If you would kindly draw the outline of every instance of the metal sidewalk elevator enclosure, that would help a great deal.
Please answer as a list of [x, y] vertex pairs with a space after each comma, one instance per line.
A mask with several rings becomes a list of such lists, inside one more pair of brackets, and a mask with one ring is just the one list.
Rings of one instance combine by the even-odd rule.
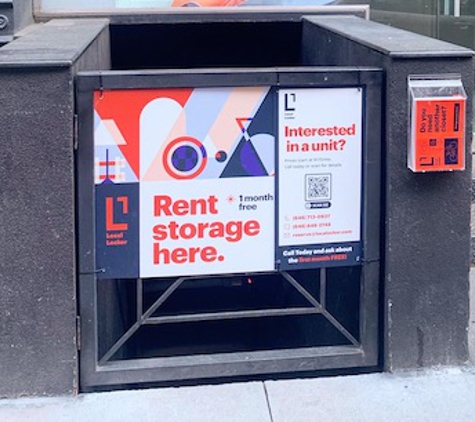
[[301, 67], [283, 68], [86, 72], [77, 77], [77, 101], [79, 132], [77, 156], [77, 204], [80, 316], [80, 384], [84, 390], [110, 386], [284, 374], [343, 368], [376, 367], [378, 363], [378, 305], [380, 273], [381, 157], [381, 71], [373, 68], [337, 68]]

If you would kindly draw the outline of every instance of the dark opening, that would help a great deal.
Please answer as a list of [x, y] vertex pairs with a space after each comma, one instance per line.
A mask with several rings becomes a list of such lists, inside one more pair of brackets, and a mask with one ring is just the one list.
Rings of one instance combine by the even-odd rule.
[[302, 26], [300, 22], [221, 22], [217, 23], [146, 24], [140, 25], [111, 25], [111, 47], [112, 69], [117, 70], [172, 68], [229, 67], [251, 67], [294, 66], [301, 65]]
[[[349, 345], [350, 341], [322, 314], [226, 319], [207, 321], [194, 321], [143, 326], [114, 354], [114, 359], [126, 359], [251, 351], [339, 345]], [[253, 275], [231, 276], [197, 279], [184, 282], [151, 317], [190, 315], [209, 312], [227, 312], [231, 311], [308, 308], [312, 305], [278, 273]], [[307, 270], [295, 271], [290, 274], [352, 335], [359, 340], [360, 309], [359, 304], [361, 273], [361, 266], [327, 269], [325, 297], [321, 296], [321, 282], [319, 270]], [[133, 326], [137, 319], [136, 300], [137, 296], [135, 280], [101, 280], [98, 284], [98, 297], [99, 359], [103, 356], [121, 336]], [[143, 305], [145, 310], [149, 309], [175, 280], [174, 278], [144, 280]]]

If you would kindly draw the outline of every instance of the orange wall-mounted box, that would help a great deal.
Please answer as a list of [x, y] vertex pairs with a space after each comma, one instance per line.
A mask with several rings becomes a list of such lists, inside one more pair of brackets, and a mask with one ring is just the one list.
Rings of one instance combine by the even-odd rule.
[[435, 172], [461, 170], [465, 170], [465, 143], [466, 95], [460, 78], [442, 79], [437, 78], [428, 79], [410, 79], [409, 83], [411, 122], [411, 128], [408, 149], [408, 167], [414, 172]]

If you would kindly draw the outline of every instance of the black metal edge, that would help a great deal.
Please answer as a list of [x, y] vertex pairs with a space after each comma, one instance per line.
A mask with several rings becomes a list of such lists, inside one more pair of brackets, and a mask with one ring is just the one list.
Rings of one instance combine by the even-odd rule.
[[379, 320], [379, 298], [381, 259], [381, 217], [382, 183], [381, 179], [382, 167], [383, 117], [382, 112], [382, 105], [383, 71], [360, 72], [360, 81], [365, 91], [363, 113], [363, 137], [365, 141], [363, 145], [363, 174], [362, 217], [363, 262], [362, 275], [362, 289], [360, 293], [360, 325], [361, 341], [367, 360], [376, 366], [379, 361], [379, 329], [380, 325]]
[[[199, 73], [178, 72], [160, 75], [152, 75], [143, 79], [139, 77], [135, 80], [136, 84], [135, 88], [147, 88], [151, 84], [161, 88], [169, 88], [192, 87], [196, 88], [203, 87], [243, 86], [246, 85], [252, 86], [263, 85], [275, 85], [277, 82], [275, 72], [254, 72], [239, 72], [219, 73], [215, 72]], [[127, 86], [128, 76], [111, 75], [111, 77], [102, 77], [102, 88], [106, 90], [109, 89], [116, 89], [117, 86]]]
[[382, 327], [383, 323], [380, 317], [380, 280], [381, 274], [379, 262], [373, 262], [362, 265], [362, 288], [360, 294], [360, 339], [365, 357], [365, 361], [368, 366], [376, 366], [380, 365], [381, 361], [380, 351], [382, 350], [380, 326]]
[[96, 71], [78, 72], [78, 92], [86, 92], [92, 90], [142, 89], [161, 88], [175, 88], [239, 86], [277, 86], [283, 84], [288, 84], [296, 86], [321, 86], [341, 83], [342, 78], [346, 79], [345, 83], [358, 83], [358, 71], [377, 71], [377, 68], [349, 67], [276, 67], [272, 68], [242, 68], [196, 69], [192, 70], [184, 69], [176, 69], [141, 71]]
[[[113, 362], [100, 368], [85, 381], [82, 387], [88, 387], [124, 384], [136, 384], [139, 379], [141, 383], [154, 382], [178, 382], [193, 379], [197, 380], [215, 378], [235, 377], [238, 373], [242, 376], [251, 377], [255, 375], [287, 373], [301, 373], [307, 371], [347, 368], [364, 367], [372, 366], [367, 360], [365, 354], [360, 348], [353, 346], [332, 346], [323, 348], [308, 348], [304, 354], [301, 350], [284, 350], [276, 351], [220, 354], [212, 356], [190, 356], [187, 363], [176, 363], [174, 358], [151, 358], [146, 360]], [[243, 359], [232, 359], [238, 357]]]
[[380, 248], [381, 194], [381, 165], [383, 136], [382, 132], [383, 128], [382, 121], [382, 93], [383, 75], [382, 71], [360, 73], [361, 83], [365, 88], [364, 109], [364, 123], [363, 127], [365, 132], [363, 135], [365, 140], [363, 154], [363, 214], [363, 228], [364, 232], [363, 237], [364, 261], [371, 262], [379, 260], [381, 255]]
[[[78, 246], [79, 264], [78, 266], [80, 274], [95, 272], [94, 247], [94, 179], [94, 159], [93, 136], [94, 121], [93, 108], [93, 91], [89, 92], [77, 92], [76, 100], [78, 120], [78, 133], [76, 157], [77, 201], [77, 217], [78, 235], [79, 239]], [[77, 77], [78, 85], [81, 81], [81, 77]]]
[[275, 136], [274, 163], [274, 214], [273, 212], [274, 220], [274, 267], [276, 271], [280, 271], [281, 264], [279, 250], [279, 202], [280, 194], [279, 185], [280, 175], [278, 170], [279, 166], [279, 159], [280, 155], [279, 150], [279, 143], [280, 139], [279, 134], [279, 87], [276, 86], [271, 87], [271, 91], [274, 96], [274, 108], [273, 106], [274, 118], [273, 125]]
[[347, 85], [357, 85], [359, 82], [359, 73], [361, 70], [357, 68], [327, 68], [315, 67], [313, 68], [279, 69], [279, 85], [304, 88], [329, 87]]
[[[81, 95], [90, 93], [95, 90], [100, 89], [101, 78], [100, 75], [101, 71], [93, 72], [81, 72], [81, 71], [76, 74], [75, 86], [76, 88], [76, 94], [77, 98], [85, 98]], [[83, 112], [86, 113], [85, 109]]]
[[175, 88], [239, 86], [249, 86], [276, 85], [276, 72], [272, 70], [248, 69], [242, 71], [230, 69], [217, 70], [215, 69], [193, 70], [176, 69], [174, 70], [130, 72], [115, 71], [95, 72], [80, 72], [78, 75], [82, 78], [79, 90], [92, 90], [142, 89], [165, 88]]
[[98, 317], [97, 306], [97, 298], [96, 289], [97, 279], [94, 274], [80, 275], [79, 298], [80, 319], [79, 354], [79, 390], [81, 391], [85, 385], [88, 385], [94, 378], [97, 372], [98, 350], [98, 336], [97, 321]]
[[[78, 120], [76, 163], [76, 205], [77, 245], [78, 291], [80, 323], [80, 357], [79, 362], [80, 386], [95, 373], [97, 357], [97, 329], [96, 324], [97, 318], [95, 260], [95, 232], [94, 209], [95, 205], [94, 194], [94, 165], [93, 132], [94, 123], [93, 108], [93, 89], [88, 92], [76, 90], [76, 109]], [[78, 85], [82, 85], [82, 77], [77, 78]]]

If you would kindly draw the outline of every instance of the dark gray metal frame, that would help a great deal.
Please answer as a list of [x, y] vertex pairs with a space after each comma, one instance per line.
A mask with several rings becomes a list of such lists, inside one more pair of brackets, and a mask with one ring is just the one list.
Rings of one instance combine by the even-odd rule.
[[[381, 176], [381, 150], [382, 130], [381, 101], [382, 71], [374, 68], [332, 68], [310, 67], [304, 68], [177, 70], [132, 72], [87, 72], [79, 74], [77, 80], [77, 103], [79, 132], [77, 158], [77, 200], [79, 289], [81, 326], [80, 379], [82, 388], [143, 382], [156, 382], [309, 371], [328, 369], [377, 366], [378, 362], [378, 327], [380, 266]], [[143, 280], [137, 280], [137, 318], [135, 323], [100, 360], [98, 360], [96, 267], [95, 263], [93, 137], [93, 94], [94, 90], [197, 87], [217, 87], [222, 86], [269, 86], [277, 88], [322, 87], [361, 87], [364, 91], [363, 122], [364, 120], [362, 224], [363, 253], [361, 279], [359, 340], [350, 334], [325, 308], [326, 269], [320, 269], [320, 300], [318, 301], [287, 272], [280, 273], [312, 306], [288, 309], [242, 311], [156, 317], [151, 316], [189, 276], [179, 278], [146, 310], [142, 309]], [[304, 348], [141, 359], [116, 361], [110, 360], [118, 349], [143, 325], [219, 319], [252, 318], [281, 315], [312, 314], [321, 313], [352, 345]]]

